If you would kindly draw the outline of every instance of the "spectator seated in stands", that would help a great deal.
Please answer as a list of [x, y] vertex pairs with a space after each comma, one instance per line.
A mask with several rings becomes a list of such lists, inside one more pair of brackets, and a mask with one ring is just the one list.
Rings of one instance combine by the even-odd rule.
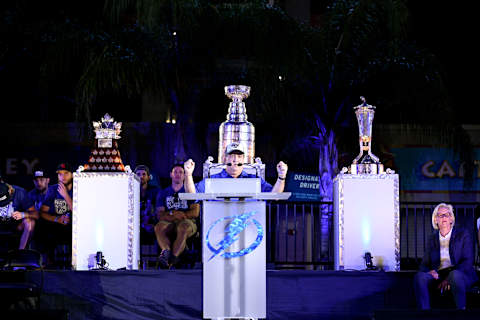
[[435, 231], [429, 239], [426, 245], [426, 250], [420, 267], [420, 271], [415, 275], [414, 282], [414, 286], [417, 304], [420, 309], [430, 309], [430, 290], [440, 290], [441, 293], [451, 290], [457, 309], [466, 309], [466, 292], [471, 285], [478, 279], [474, 269], [474, 252], [473, 250], [474, 242], [471, 235], [468, 231], [454, 227], [455, 222], [455, 218], [452, 206], [441, 202], [434, 210], [432, 216], [432, 225]]
[[39, 212], [41, 206], [45, 201], [49, 185], [50, 179], [46, 174], [44, 170], [37, 168], [34, 172], [33, 178], [34, 188], [28, 192], [28, 195], [35, 205], [35, 209]]
[[33, 201], [28, 196], [26, 190], [20, 187], [8, 184], [2, 180], [0, 180], [0, 230], [7, 233], [11, 232], [13, 234], [17, 232], [21, 232], [20, 242], [18, 246], [19, 249], [25, 249], [33, 234], [39, 215], [35, 209]]
[[[183, 165], [177, 164], [172, 167], [170, 174], [172, 184], [164, 189], [158, 194], [157, 205], [157, 213], [159, 221], [155, 228], [155, 232], [159, 246], [162, 250], [159, 257], [159, 266], [163, 269], [171, 268], [178, 262], [180, 254], [184, 251], [187, 239], [193, 236], [197, 231], [196, 220], [199, 217], [200, 205], [192, 201], [180, 200], [177, 193], [185, 193], [184, 180], [185, 174]], [[173, 245], [171, 244], [170, 235], [174, 235]]]
[[48, 264], [56, 262], [58, 267], [68, 268], [67, 262], [63, 261], [62, 265], [53, 257], [54, 251], [57, 246], [64, 246], [63, 255], [68, 260], [68, 252], [71, 247], [72, 233], [71, 223], [72, 219], [73, 178], [72, 167], [67, 163], [60, 163], [57, 167], [58, 184], [50, 186], [47, 192], [46, 198], [40, 209], [40, 228], [41, 234], [38, 238], [47, 254]]
[[142, 244], [153, 243], [155, 238], [154, 232], [154, 228], [158, 218], [155, 216], [156, 200], [159, 189], [156, 187], [150, 184], [152, 177], [149, 168], [145, 165], [138, 165], [133, 172], [140, 178], [140, 240]]

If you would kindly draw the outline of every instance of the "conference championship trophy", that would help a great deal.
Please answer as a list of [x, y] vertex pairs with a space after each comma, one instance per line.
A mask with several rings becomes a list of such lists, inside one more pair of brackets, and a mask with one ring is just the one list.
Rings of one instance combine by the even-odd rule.
[[343, 168], [334, 180], [334, 252], [334, 265], [336, 270], [350, 269], [361, 270], [382, 269], [388, 271], [400, 271], [399, 184], [399, 176], [391, 169], [384, 170], [383, 164], [372, 152], [372, 130], [375, 107], [367, 104], [365, 98], [361, 97], [362, 103], [354, 108], [358, 123], [360, 153], [348, 168]]
[[[249, 94], [250, 88], [246, 86], [227, 86], [224, 93], [232, 99], [226, 121], [220, 127], [218, 164], [212, 163], [213, 156], [204, 164], [205, 193], [194, 194], [186, 193], [179, 194], [180, 199], [191, 200], [201, 200], [203, 209], [202, 220], [203, 303], [203, 319], [251, 319], [266, 318], [266, 217], [266, 200], [288, 200], [289, 193], [270, 193], [261, 192], [261, 178], [264, 174], [265, 166], [258, 158], [254, 162], [254, 126], [248, 122], [243, 101]], [[219, 172], [225, 168], [224, 152], [227, 145], [234, 142], [246, 145], [244, 171], [253, 174], [257, 178], [210, 178], [211, 174]]]
[[120, 138], [121, 124], [116, 122], [107, 114], [98, 122], [93, 122], [96, 140], [87, 164], [80, 166], [74, 174], [73, 185], [72, 253], [72, 265], [75, 270], [110, 269], [138, 269], [140, 256], [139, 227], [139, 214], [140, 182], [138, 177], [131, 171], [129, 166], [124, 166], [121, 160], [117, 142]]
[[372, 154], [371, 149], [373, 120], [375, 111], [375, 107], [367, 104], [365, 98], [361, 97], [362, 104], [354, 108], [357, 119], [359, 131], [359, 140], [360, 152], [358, 156], [354, 159], [349, 172], [352, 174], [377, 174], [383, 173], [383, 164], [380, 163], [379, 158]]

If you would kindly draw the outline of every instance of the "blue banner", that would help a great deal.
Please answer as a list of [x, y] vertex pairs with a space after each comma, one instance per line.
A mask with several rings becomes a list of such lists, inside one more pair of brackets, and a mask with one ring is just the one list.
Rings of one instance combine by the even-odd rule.
[[[475, 166], [473, 180], [471, 184], [465, 183], [463, 166], [459, 158], [459, 155], [454, 153], [452, 149], [444, 148], [405, 147], [403, 148], [392, 148], [391, 151], [394, 155], [394, 167], [398, 172], [400, 176], [400, 188], [404, 191], [454, 191], [471, 192], [480, 190], [480, 183], [479, 178], [480, 172], [478, 166]], [[474, 155], [475, 159], [480, 159], [480, 149], [474, 149]]]
[[306, 201], [310, 202], [315, 201], [320, 201], [319, 184], [319, 175], [315, 175], [306, 173], [290, 172], [287, 174], [287, 178], [285, 191], [293, 193], [292, 194], [288, 201]]

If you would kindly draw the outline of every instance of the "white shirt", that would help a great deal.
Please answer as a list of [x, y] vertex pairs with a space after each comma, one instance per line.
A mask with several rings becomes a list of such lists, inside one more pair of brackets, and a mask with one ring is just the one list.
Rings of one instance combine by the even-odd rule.
[[442, 236], [440, 232], [439, 231], [440, 251], [440, 264], [439, 269], [442, 269], [451, 266], [451, 262], [449, 252], [449, 244], [451, 236], [452, 230], [452, 228], [445, 237]]

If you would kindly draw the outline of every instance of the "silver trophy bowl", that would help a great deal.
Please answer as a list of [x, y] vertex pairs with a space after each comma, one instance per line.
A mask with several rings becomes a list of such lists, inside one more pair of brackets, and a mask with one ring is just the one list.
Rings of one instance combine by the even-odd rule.
[[225, 95], [233, 100], [229, 104], [228, 114], [225, 121], [220, 125], [219, 132], [218, 157], [218, 163], [224, 163], [225, 149], [228, 144], [235, 142], [243, 144], [247, 152], [245, 156], [245, 162], [250, 164], [254, 163], [255, 157], [255, 129], [252, 123], [247, 121], [247, 117], [245, 104], [242, 100], [247, 98], [250, 94], [250, 87], [243, 85], [231, 85], [225, 87]]

